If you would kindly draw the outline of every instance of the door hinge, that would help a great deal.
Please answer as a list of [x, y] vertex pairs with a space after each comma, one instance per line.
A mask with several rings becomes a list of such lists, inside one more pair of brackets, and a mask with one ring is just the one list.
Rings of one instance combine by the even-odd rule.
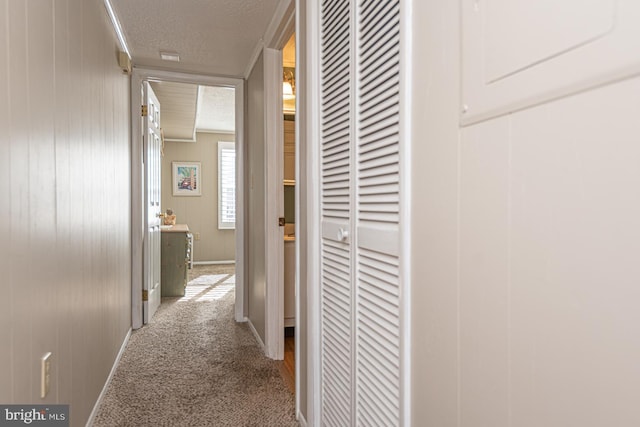
[[283, 226], [287, 223], [286, 222], [284, 217], [279, 217], [278, 224], [279, 222], [279, 226]]
[[148, 114], [148, 106], [146, 105], [142, 105], [141, 108], [141, 115], [142, 117], [146, 117]]
[[142, 293], [142, 301], [144, 302], [148, 301], [148, 290], [143, 290]]

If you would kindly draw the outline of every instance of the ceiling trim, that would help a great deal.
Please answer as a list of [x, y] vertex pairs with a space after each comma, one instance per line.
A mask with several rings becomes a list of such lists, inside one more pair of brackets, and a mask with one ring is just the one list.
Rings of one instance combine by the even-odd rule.
[[170, 138], [165, 138], [164, 141], [167, 142], [171, 142], [188, 143], [192, 143], [196, 142], [196, 139], [188, 139]]
[[[195, 130], [195, 134], [199, 133], [214, 134], [231, 135], [235, 135], [236, 133], [235, 131], [225, 130]], [[189, 143], [197, 142], [197, 138], [195, 135], [193, 139], [170, 138], [165, 138], [166, 142]]]
[[220, 134], [224, 134], [233, 135], [236, 133], [234, 130], [216, 130], [202, 129], [198, 129], [197, 132], [198, 133]]
[[260, 38], [257, 43], [255, 47], [252, 55], [243, 75], [244, 79], [248, 79], [264, 47], [264, 42], [262, 38]]
[[272, 18], [263, 38], [267, 47], [279, 50], [282, 49], [293, 32], [291, 23], [295, 20], [295, 15], [294, 11], [295, 7], [295, 2], [292, 0], [281, 0]]
[[[258, 42], [250, 59], [244, 73], [244, 78], [247, 80], [265, 46], [277, 49], [282, 49], [293, 32], [286, 31], [290, 27], [294, 29], [295, 25], [295, 13], [292, 12], [295, 8], [295, 0], [281, 0], [275, 11], [264, 35]], [[289, 36], [282, 36], [284, 32], [289, 33]]]
[[110, 18], [111, 23], [116, 35], [121, 49], [125, 52], [131, 62], [132, 58], [124, 33], [122, 26], [110, 0], [104, 0], [104, 5]]

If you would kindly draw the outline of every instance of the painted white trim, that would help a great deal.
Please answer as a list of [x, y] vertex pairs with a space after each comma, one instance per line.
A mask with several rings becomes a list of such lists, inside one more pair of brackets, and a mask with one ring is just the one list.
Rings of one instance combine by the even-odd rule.
[[[302, 260], [300, 238], [294, 242], [295, 248], [295, 271], [294, 281], [295, 303], [295, 317], [298, 321], [298, 326], [294, 330], [294, 348], [295, 390], [295, 405], [296, 417], [302, 427], [307, 424], [301, 408], [301, 348], [300, 344], [302, 319], [301, 314], [301, 291], [300, 274], [303, 260], [306, 266], [306, 259]], [[295, 139], [295, 170], [294, 181], [303, 182], [301, 178], [302, 164], [303, 159], [302, 154], [304, 147], [302, 146], [304, 139], [300, 138], [303, 127], [300, 122], [307, 116], [303, 113], [298, 116], [294, 123]], [[301, 236], [301, 207], [302, 195], [306, 191], [299, 185], [294, 187], [295, 201], [295, 228], [294, 232], [296, 236]], [[295, 50], [296, 67], [295, 72], [295, 80], [300, 82], [305, 80], [300, 78], [306, 69], [298, 37]], [[305, 25], [301, 22], [302, 12], [300, 5], [300, 0], [296, 0], [295, 9], [295, 35], [304, 35]], [[295, 110], [299, 109], [303, 95], [295, 98]], [[286, 186], [288, 180], [283, 180]], [[308, 390], [304, 390], [305, 396]]]
[[411, 206], [412, 182], [411, 183], [412, 171], [411, 167], [412, 121], [412, 59], [413, 44], [412, 35], [412, 12], [413, 0], [407, 0], [400, 3], [400, 118], [400, 141], [404, 141], [400, 149], [400, 163], [399, 167], [400, 179], [400, 281], [401, 285], [400, 316], [400, 361], [401, 365], [400, 380], [400, 396], [401, 408], [400, 421], [401, 425], [407, 427], [412, 425], [411, 408], [412, 404], [411, 369], [411, 336], [412, 332], [411, 323], [412, 314], [411, 307], [411, 291], [412, 283], [411, 268], [412, 256], [411, 247], [412, 225]]
[[320, 189], [321, 178], [320, 167], [321, 156], [320, 143], [320, 30], [321, 9], [320, 2], [306, 0], [306, 32], [307, 42], [306, 46], [300, 46], [300, 51], [306, 53], [306, 64], [305, 111], [304, 138], [307, 149], [306, 158], [300, 160], [305, 162], [307, 184], [306, 188], [307, 232], [307, 271], [306, 284], [308, 296], [307, 307], [307, 321], [309, 344], [307, 355], [308, 370], [307, 387], [307, 396], [308, 402], [307, 419], [312, 426], [321, 426], [321, 365], [320, 306], [320, 247], [321, 241], [320, 214], [321, 210]]
[[231, 264], [235, 264], [235, 260], [225, 260], [221, 261], [201, 261], [193, 262], [193, 265], [220, 265]]
[[283, 36], [282, 28], [293, 28], [294, 23], [292, 21], [295, 17], [293, 10], [295, 6], [294, 0], [281, 0], [277, 7], [267, 28], [263, 37], [259, 39], [245, 69], [243, 77], [247, 80], [265, 46], [280, 49], [284, 48], [284, 44], [279, 45]]
[[236, 245], [235, 253], [236, 269], [236, 281], [235, 318], [237, 322], [243, 322], [246, 316], [247, 304], [245, 304], [247, 300], [245, 281], [246, 266], [245, 229], [245, 164], [246, 160], [245, 151], [246, 144], [245, 137], [244, 117], [245, 111], [245, 80], [240, 80], [236, 87], [235, 96], [235, 104], [236, 108], [235, 117], [236, 169], [236, 229], [235, 233]]
[[96, 416], [100, 406], [117, 368], [128, 343], [132, 332], [130, 327], [125, 337], [112, 367], [103, 387], [101, 392], [98, 397], [86, 424], [87, 427], [91, 427], [93, 425], [95, 417]]
[[264, 66], [265, 147], [266, 195], [265, 238], [266, 262], [265, 337], [266, 353], [268, 357], [278, 360], [284, 360], [284, 229], [278, 225], [278, 218], [284, 216], [283, 161], [283, 126], [282, 71], [282, 50], [295, 29], [294, 0], [282, 0], [265, 34]]
[[118, 17], [114, 10], [110, 0], [104, 0], [104, 4], [111, 21], [113, 27], [120, 45], [121, 49], [125, 52], [130, 60], [132, 59], [128, 45]]
[[302, 414], [302, 413], [298, 411], [296, 416], [300, 427], [307, 427], [307, 425], [308, 425], [306, 420]]
[[243, 77], [246, 81], [248, 79], [254, 67], [262, 52], [264, 45], [263, 38], [260, 38], [257, 43], [251, 56], [247, 66], [245, 69]]
[[192, 143], [198, 142], [195, 140], [197, 139], [188, 139], [170, 138], [164, 138], [164, 141], [167, 142]]
[[243, 321], [245, 316], [244, 255], [244, 162], [240, 159], [244, 159], [244, 80], [236, 78], [194, 74], [148, 68], [134, 67], [131, 79], [131, 184], [132, 204], [131, 208], [132, 270], [131, 280], [132, 304], [132, 328], [136, 329], [142, 326], [142, 246], [144, 235], [144, 226], [143, 215], [144, 209], [143, 196], [144, 168], [142, 160], [142, 145], [140, 115], [140, 108], [142, 104], [141, 87], [143, 81], [152, 79], [156, 80], [214, 86], [235, 87], [236, 153], [236, 195], [237, 221], [235, 234], [236, 238], [236, 256], [235, 315], [236, 321]]
[[143, 270], [144, 212], [144, 172], [142, 131], [140, 110], [143, 103], [142, 88], [142, 78], [134, 69], [131, 78], [131, 127], [130, 144], [131, 166], [131, 284], [132, 328], [137, 329], [143, 326], [142, 296], [143, 284]]
[[282, 51], [265, 47], [264, 52], [264, 88], [265, 110], [265, 132], [266, 212], [265, 240], [266, 248], [266, 272], [265, 342], [268, 357], [278, 360], [284, 359], [284, 276], [283, 272], [284, 256], [284, 229], [278, 225], [278, 218], [284, 216], [283, 188], [283, 127], [281, 79], [282, 71]]
[[206, 129], [197, 129], [196, 133], [200, 133], [219, 134], [231, 135], [235, 134], [235, 130], [224, 130]]
[[247, 323], [255, 338], [259, 345], [263, 351], [264, 352], [266, 352], [265, 347], [265, 345], [261, 338], [250, 319], [249, 318], [245, 318], [245, 322]]
[[295, 27], [295, 0], [281, 0], [274, 13], [271, 21], [265, 32], [263, 39], [266, 47], [282, 50], [293, 32]]

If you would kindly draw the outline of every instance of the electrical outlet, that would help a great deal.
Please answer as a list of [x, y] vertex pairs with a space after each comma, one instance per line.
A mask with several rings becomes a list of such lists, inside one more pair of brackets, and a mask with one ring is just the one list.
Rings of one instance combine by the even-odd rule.
[[194, 234], [194, 240], [199, 241], [200, 239], [200, 234], [201, 233], [197, 232], [195, 233]]
[[51, 364], [51, 359], [52, 353], [48, 351], [41, 359], [41, 390], [40, 397], [45, 398], [49, 392], [50, 388]]

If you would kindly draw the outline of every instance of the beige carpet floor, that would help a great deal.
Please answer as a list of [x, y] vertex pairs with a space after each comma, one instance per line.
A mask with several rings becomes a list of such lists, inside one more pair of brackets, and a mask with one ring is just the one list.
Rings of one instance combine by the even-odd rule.
[[166, 298], [150, 324], [132, 333], [131, 337], [97, 414], [94, 426], [284, 426], [297, 426], [294, 413], [294, 397], [285, 384], [279, 372], [277, 362], [265, 357], [248, 326], [234, 322], [234, 266], [213, 267], [197, 266], [190, 272], [190, 284], [184, 298]]

